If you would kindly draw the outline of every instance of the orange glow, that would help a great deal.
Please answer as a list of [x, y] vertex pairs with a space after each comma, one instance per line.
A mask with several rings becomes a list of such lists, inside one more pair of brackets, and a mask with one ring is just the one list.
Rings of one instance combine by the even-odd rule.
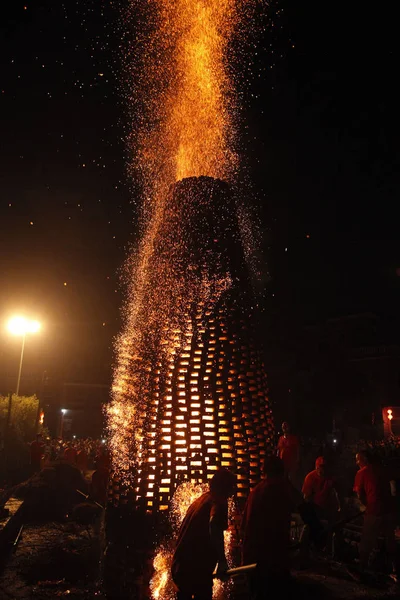
[[232, 125], [227, 104], [227, 92], [231, 86], [225, 67], [225, 51], [235, 25], [235, 0], [206, 1], [190, 0], [162, 1], [164, 17], [167, 23], [176, 22], [177, 35], [176, 56], [176, 81], [167, 110], [167, 118], [174, 146], [173, 154], [176, 167], [176, 180], [192, 176], [208, 175], [227, 180], [227, 171], [235, 160], [227, 141], [227, 134], [232, 132]]

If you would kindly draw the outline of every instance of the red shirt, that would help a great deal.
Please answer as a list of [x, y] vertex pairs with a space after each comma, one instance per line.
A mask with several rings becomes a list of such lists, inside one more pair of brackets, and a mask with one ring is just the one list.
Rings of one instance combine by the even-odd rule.
[[284, 477], [278, 478], [268, 478], [257, 485], [250, 494], [245, 507], [242, 524], [243, 538], [242, 560], [244, 564], [257, 563], [263, 571], [273, 574], [285, 573], [289, 568], [290, 526], [293, 503], [290, 485]]
[[278, 448], [279, 456], [282, 460], [286, 471], [291, 470], [297, 465], [299, 454], [299, 439], [294, 434], [289, 434], [285, 437], [283, 434], [279, 439], [278, 444]]
[[334, 486], [333, 480], [328, 478], [319, 476], [315, 469], [306, 476], [303, 485], [302, 492], [307, 497], [311, 497], [311, 500], [318, 506], [325, 509], [328, 509], [332, 507], [332, 498]]
[[209, 528], [211, 518], [216, 520], [223, 531], [228, 528], [228, 506], [226, 500], [216, 501], [210, 492], [206, 492], [191, 504], [188, 510], [180, 528], [172, 563], [172, 576], [178, 586], [183, 583], [200, 584], [204, 583], [204, 579], [211, 578], [217, 563], [218, 557], [210, 536]]
[[393, 500], [391, 494], [389, 478], [384, 468], [378, 465], [367, 465], [359, 470], [356, 475], [353, 490], [358, 493], [364, 493], [366, 497], [366, 514], [371, 515], [378, 516], [390, 513], [394, 509], [392, 508]]

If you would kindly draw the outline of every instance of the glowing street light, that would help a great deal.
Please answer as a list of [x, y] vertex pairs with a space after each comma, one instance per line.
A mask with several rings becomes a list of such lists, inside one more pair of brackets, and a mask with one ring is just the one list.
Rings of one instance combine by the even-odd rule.
[[20, 382], [22, 367], [24, 352], [26, 336], [27, 334], [36, 333], [40, 330], [40, 323], [35, 320], [30, 320], [23, 317], [18, 316], [10, 319], [7, 324], [7, 328], [9, 332], [13, 335], [20, 336], [22, 337], [22, 343], [20, 361], [17, 381], [16, 394], [17, 396], [19, 394]]

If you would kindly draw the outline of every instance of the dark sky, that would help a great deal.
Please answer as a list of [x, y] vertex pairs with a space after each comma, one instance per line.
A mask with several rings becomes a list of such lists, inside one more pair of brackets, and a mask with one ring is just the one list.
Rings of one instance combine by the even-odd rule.
[[[265, 258], [271, 277], [266, 296], [266, 315], [303, 323], [316, 319], [366, 310], [396, 312], [400, 298], [400, 250], [397, 218], [399, 158], [396, 125], [398, 98], [395, 93], [397, 66], [395, 20], [388, 3], [371, 10], [366, 3], [283, 0], [271, 12], [281, 11], [261, 36], [244, 114], [248, 128], [243, 135], [254, 186], [259, 196]], [[45, 323], [40, 338], [30, 341], [31, 355], [37, 350], [42, 368], [57, 370], [70, 379], [98, 380], [110, 373], [112, 340], [120, 327], [119, 312], [123, 296], [118, 273], [130, 244], [136, 238], [134, 193], [126, 185], [123, 136], [123, 108], [119, 94], [117, 9], [119, 2], [87, 1], [31, 0], [9, 3], [1, 15], [1, 118], [0, 209], [2, 248], [0, 256], [0, 319], [22, 309]], [[15, 343], [2, 333], [2, 361], [14, 360]]]

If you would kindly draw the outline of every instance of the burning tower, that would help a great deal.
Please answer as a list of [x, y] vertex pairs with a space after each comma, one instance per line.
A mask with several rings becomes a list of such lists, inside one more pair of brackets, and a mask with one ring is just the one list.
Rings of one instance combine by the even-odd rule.
[[148, 510], [166, 509], [177, 485], [185, 479], [207, 481], [220, 464], [238, 473], [239, 496], [245, 496], [258, 478], [263, 457], [272, 440], [272, 420], [267, 397], [267, 384], [258, 343], [255, 303], [245, 259], [236, 203], [229, 183], [235, 179], [239, 162], [235, 144], [237, 109], [229, 60], [232, 40], [238, 43], [238, 33], [251, 18], [252, 0], [153, 0], [145, 4], [131, 0], [132, 8], [139, 4], [144, 12], [141, 32], [131, 53], [139, 57], [130, 95], [140, 99], [143, 111], [137, 118], [138, 126], [135, 132], [136, 154], [143, 175], [145, 194], [145, 224], [142, 241], [128, 268], [129, 292], [125, 307], [125, 327], [117, 343], [117, 356], [112, 399], [108, 412], [113, 467], [119, 481], [124, 482], [139, 504]]
[[[261, 463], [272, 438], [272, 421], [267, 396], [267, 385], [260, 349], [257, 343], [255, 306], [241, 240], [235, 203], [229, 187], [225, 182], [206, 177], [184, 179], [171, 187], [160, 226], [155, 236], [146, 271], [146, 291], [142, 299], [141, 334], [136, 346], [136, 356], [128, 349], [125, 358], [125, 395], [131, 394], [129, 411], [134, 410], [134, 427], [129, 451], [136, 453], [136, 460], [129, 470], [127, 462], [125, 472], [130, 477], [137, 501], [146, 509], [166, 509], [176, 487], [183, 479], [206, 481], [220, 465], [226, 467], [238, 474], [238, 496], [247, 496], [250, 487], [259, 480]], [[129, 381], [133, 376], [136, 388], [129, 392]]]

